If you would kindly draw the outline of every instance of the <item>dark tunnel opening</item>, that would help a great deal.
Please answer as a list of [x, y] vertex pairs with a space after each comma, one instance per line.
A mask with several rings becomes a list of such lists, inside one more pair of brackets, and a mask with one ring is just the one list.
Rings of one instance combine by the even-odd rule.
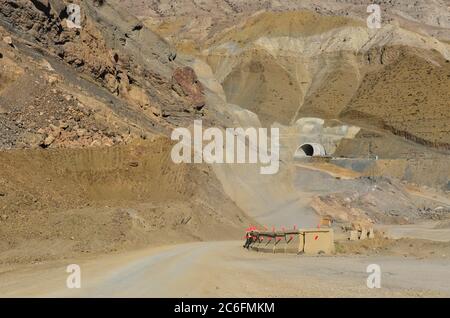
[[312, 145], [308, 144], [305, 144], [301, 146], [301, 148], [305, 153], [308, 156], [313, 156], [314, 154], [314, 149]]

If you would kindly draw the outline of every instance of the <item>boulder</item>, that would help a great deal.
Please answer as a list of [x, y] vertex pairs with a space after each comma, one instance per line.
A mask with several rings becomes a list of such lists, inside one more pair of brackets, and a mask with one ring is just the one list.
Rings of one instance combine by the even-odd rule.
[[48, 137], [47, 135], [47, 139], [46, 137], [43, 143], [44, 146], [47, 147], [51, 145], [55, 140], [55, 137], [53, 135], [49, 135]]
[[172, 88], [180, 95], [187, 97], [191, 102], [190, 106], [197, 110], [201, 110], [205, 105], [204, 87], [199, 81], [195, 72], [191, 67], [178, 67], [173, 73], [172, 78]]

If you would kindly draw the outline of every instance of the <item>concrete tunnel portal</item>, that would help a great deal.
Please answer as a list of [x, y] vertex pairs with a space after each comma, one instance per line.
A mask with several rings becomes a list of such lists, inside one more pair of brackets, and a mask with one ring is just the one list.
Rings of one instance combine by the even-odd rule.
[[326, 156], [326, 152], [324, 147], [320, 144], [316, 143], [305, 143], [301, 145], [300, 145], [295, 152], [294, 157], [295, 158], [315, 157], [316, 156]]

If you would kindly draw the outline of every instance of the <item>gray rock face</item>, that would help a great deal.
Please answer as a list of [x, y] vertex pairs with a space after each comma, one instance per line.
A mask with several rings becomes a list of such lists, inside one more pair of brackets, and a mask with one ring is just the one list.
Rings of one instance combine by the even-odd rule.
[[[322, 14], [331, 15], [351, 16], [366, 19], [368, 15], [367, 10], [368, 5], [375, 2], [371, 0], [309, 0], [305, 1], [289, 0], [274, 0], [258, 1], [236, 0], [210, 0], [204, 1], [198, 4], [189, 0], [182, 0], [169, 4], [164, 1], [151, 1], [125, 0], [120, 2], [134, 14], [138, 16], [166, 17], [170, 16], [193, 15], [201, 15], [217, 17], [221, 19], [227, 16], [246, 15], [250, 15], [260, 10], [266, 10], [283, 11], [305, 9], [311, 10]], [[418, 23], [433, 27], [446, 29], [450, 28], [450, 13], [448, 1], [443, 0], [425, 1], [419, 1], [401, 0], [395, 1], [387, 0], [375, 1], [381, 7], [383, 20], [388, 21], [396, 20], [400, 22]]]

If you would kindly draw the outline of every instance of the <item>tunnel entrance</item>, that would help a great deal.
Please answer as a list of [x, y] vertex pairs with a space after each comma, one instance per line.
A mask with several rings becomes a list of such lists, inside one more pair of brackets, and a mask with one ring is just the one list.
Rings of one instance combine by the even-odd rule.
[[324, 148], [321, 144], [313, 143], [307, 143], [300, 145], [297, 149], [294, 155], [294, 158], [300, 158], [318, 156], [326, 156], [326, 152]]
[[306, 156], [313, 156], [314, 154], [314, 149], [312, 145], [308, 144], [305, 144], [301, 146], [300, 149], [303, 150]]

